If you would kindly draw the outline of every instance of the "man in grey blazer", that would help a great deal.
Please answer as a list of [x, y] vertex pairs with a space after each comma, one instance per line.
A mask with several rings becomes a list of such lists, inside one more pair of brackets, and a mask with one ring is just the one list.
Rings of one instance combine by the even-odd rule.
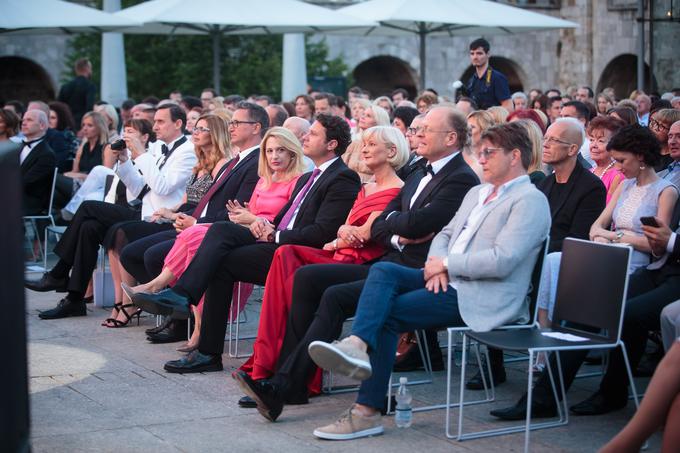
[[433, 240], [424, 269], [414, 269], [387, 262], [376, 263], [372, 266], [361, 295], [351, 335], [338, 343], [312, 342], [309, 348], [310, 357], [320, 366], [364, 381], [361, 386], [356, 403], [337, 422], [313, 431], [317, 437], [335, 440], [345, 440], [383, 433], [380, 413], [395, 357], [398, 336], [402, 332], [419, 329], [466, 325], [477, 331], [485, 331], [510, 323], [526, 322], [529, 318], [529, 309], [526, 297], [533, 268], [542, 245], [549, 231], [551, 219], [546, 197], [531, 184], [526, 172], [531, 158], [531, 144], [525, 130], [514, 122], [488, 129], [482, 136], [483, 144], [479, 159], [484, 171], [485, 184], [479, 185], [469, 191], [453, 219]]

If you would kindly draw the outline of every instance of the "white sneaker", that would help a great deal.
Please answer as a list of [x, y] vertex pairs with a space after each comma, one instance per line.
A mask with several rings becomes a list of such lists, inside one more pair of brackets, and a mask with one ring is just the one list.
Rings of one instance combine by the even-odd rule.
[[326, 426], [315, 429], [313, 433], [318, 438], [329, 440], [350, 440], [365, 437], [383, 434], [384, 430], [381, 419], [380, 413], [370, 416], [364, 416], [353, 411], [354, 405], [335, 422]]
[[345, 376], [359, 380], [364, 380], [369, 378], [372, 374], [372, 370], [368, 354], [354, 346], [346, 337], [340, 342], [329, 343], [321, 341], [314, 341], [308, 346], [308, 351], [313, 361], [320, 367], [326, 370], [333, 371]]

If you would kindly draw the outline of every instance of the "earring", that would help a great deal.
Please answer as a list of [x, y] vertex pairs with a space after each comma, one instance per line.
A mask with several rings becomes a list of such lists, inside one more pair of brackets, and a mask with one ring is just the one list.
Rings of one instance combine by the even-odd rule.
[[641, 170], [645, 170], [647, 168], [643, 165], [642, 165], [638, 168]]

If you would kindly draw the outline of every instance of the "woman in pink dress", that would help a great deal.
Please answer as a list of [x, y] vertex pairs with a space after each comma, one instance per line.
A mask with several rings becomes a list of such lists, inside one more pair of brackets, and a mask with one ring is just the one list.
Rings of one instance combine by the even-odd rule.
[[[287, 203], [304, 168], [302, 149], [299, 140], [288, 130], [281, 127], [275, 127], [268, 130], [261, 143], [258, 171], [260, 178], [248, 203], [243, 207], [236, 201], [228, 201], [229, 220], [246, 228], [259, 218], [272, 221], [283, 206]], [[126, 289], [127, 292], [157, 292], [176, 282], [186, 269], [193, 258], [211, 224], [197, 224], [179, 233], [174, 245], [166, 257], [162, 272], [153, 280], [145, 284]], [[196, 325], [192, 337], [186, 345], [178, 349], [182, 352], [189, 352], [197, 347], [200, 333], [200, 323], [203, 298], [194, 311]], [[240, 301], [246, 300], [252, 289], [250, 285], [244, 289], [242, 284], [240, 292]]]
[[[359, 264], [375, 259], [384, 254], [383, 248], [370, 240], [371, 225], [387, 205], [399, 192], [403, 184], [395, 172], [408, 160], [409, 148], [403, 135], [397, 128], [389, 126], [376, 126], [366, 130], [362, 137], [361, 160], [373, 174], [373, 180], [364, 184], [348, 216], [347, 222], [339, 228], [337, 238], [320, 249], [296, 245], [285, 245], [278, 248], [275, 254], [266, 280], [258, 331], [253, 354], [241, 368], [255, 379], [267, 378], [273, 374], [285, 333], [289, 309], [291, 305], [292, 285], [295, 271], [303, 265], [338, 262]], [[309, 384], [310, 394], [320, 393], [320, 373]]]
[[607, 149], [607, 145], [611, 137], [626, 124], [612, 116], [598, 116], [589, 123], [587, 131], [590, 144], [590, 151], [591, 157], [597, 165], [589, 170], [601, 179], [607, 191], [606, 198], [606, 203], [608, 204], [613, 194], [621, 181], [625, 179], [623, 175], [615, 166], [615, 161], [612, 159], [611, 154]]

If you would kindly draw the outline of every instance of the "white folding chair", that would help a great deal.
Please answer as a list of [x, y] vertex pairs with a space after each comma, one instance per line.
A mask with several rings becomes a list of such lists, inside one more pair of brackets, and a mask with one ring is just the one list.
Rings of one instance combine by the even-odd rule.
[[38, 220], [50, 220], [50, 225], [48, 226], [55, 227], [55, 222], [52, 214], [55, 192], [56, 182], [58, 174], [58, 168], [55, 167], [53, 174], [48, 208], [45, 214], [23, 216], [24, 222], [28, 221], [31, 225], [35, 235], [35, 237], [38, 241], [45, 265], [45, 271], [46, 269], [46, 249], [43, 249], [43, 244], [40, 244], [41, 238], [37, 223]]

